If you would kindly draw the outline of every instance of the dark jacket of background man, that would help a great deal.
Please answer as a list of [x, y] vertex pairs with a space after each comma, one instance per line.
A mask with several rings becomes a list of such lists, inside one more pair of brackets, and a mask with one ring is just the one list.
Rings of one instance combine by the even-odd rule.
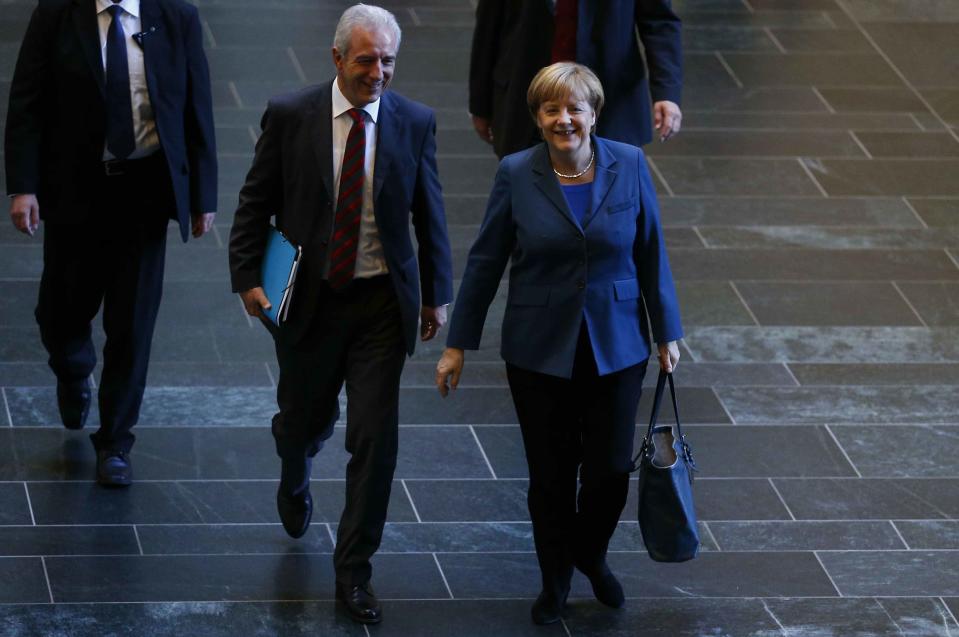
[[[579, 0], [576, 21], [576, 61], [589, 67], [598, 75], [605, 92], [605, 105], [599, 117], [596, 135], [639, 146], [652, 140], [650, 95], [653, 102], [665, 100], [680, 104], [682, 79], [681, 22], [671, 8], [669, 0]], [[499, 157], [522, 150], [540, 141], [527, 107], [526, 93], [530, 82], [539, 69], [550, 64], [554, 30], [551, 0], [479, 0], [472, 46], [469, 83], [469, 109], [471, 114], [491, 120], [494, 150]], [[641, 53], [637, 35], [644, 46]]]

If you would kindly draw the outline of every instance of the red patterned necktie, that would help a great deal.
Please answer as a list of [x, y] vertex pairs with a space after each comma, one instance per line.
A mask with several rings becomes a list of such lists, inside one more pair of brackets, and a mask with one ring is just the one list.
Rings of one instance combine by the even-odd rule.
[[359, 235], [359, 229], [363, 202], [365, 155], [366, 143], [364, 115], [362, 111], [354, 108], [347, 111], [354, 121], [347, 138], [342, 165], [332, 239], [330, 243], [330, 267], [327, 278], [330, 286], [336, 290], [342, 289], [353, 280]]

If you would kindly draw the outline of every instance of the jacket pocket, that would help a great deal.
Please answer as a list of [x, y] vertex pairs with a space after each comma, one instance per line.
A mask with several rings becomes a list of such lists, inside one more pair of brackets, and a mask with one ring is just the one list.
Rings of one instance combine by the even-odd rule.
[[606, 208], [608, 214], [612, 214], [626, 210], [632, 209], [636, 209], [637, 205], [637, 201], [635, 197], [629, 198], [631, 199], [616, 203], [607, 205]]
[[637, 279], [628, 279], [624, 280], [618, 280], [613, 283], [615, 297], [617, 301], [623, 301], [637, 299], [640, 297], [639, 283]]
[[510, 306], [525, 306], [529, 307], [540, 306], [547, 306], [549, 301], [550, 291], [550, 286], [542, 286], [518, 284], [513, 284], [509, 290], [507, 304]]

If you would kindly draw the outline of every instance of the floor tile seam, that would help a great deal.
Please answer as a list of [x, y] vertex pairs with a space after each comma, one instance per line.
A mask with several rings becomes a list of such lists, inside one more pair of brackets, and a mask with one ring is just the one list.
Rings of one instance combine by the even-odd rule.
[[25, 498], [28, 506], [28, 510], [30, 514], [31, 525], [36, 527], [36, 520], [29, 491], [28, 483], [24, 480], [23, 485]]
[[417, 522], [422, 522], [422, 520], [419, 513], [413, 498], [409, 490], [405, 479], [401, 479], [400, 482], [404, 490], [406, 496], [409, 502]]
[[857, 145], [862, 151], [867, 159], [874, 159], [872, 154], [865, 145], [859, 138], [854, 130], [851, 129], [847, 131], [849, 135]]
[[[959, 480], [959, 475], [919, 475], [915, 476], [901, 475], [854, 476], [829, 474], [816, 476], [788, 475], [735, 475], [719, 476], [697, 475], [696, 480], [710, 482], [735, 481], [766, 481], [770, 480], [791, 481], [887, 481], [900, 482], [904, 480], [915, 481], [939, 481], [944, 480], [955, 481]], [[257, 478], [247, 478], [225, 479], [212, 478], [210, 479], [137, 479], [137, 484], [188, 484], [277, 483], [279, 479]], [[527, 483], [529, 478], [521, 477], [481, 478], [435, 477], [425, 478], [415, 477], [411, 478], [397, 478], [399, 482], [434, 483], [438, 482], [447, 483]], [[96, 484], [94, 480], [50, 480], [28, 480], [27, 484], [40, 485], [58, 484], [69, 485]], [[340, 484], [346, 481], [342, 478], [311, 478], [311, 482]], [[23, 480], [0, 481], [0, 485], [5, 484], [21, 484]]]
[[788, 637], [788, 633], [786, 629], [782, 624], [771, 608], [769, 606], [766, 600], [762, 600], [762, 605], [767, 615], [773, 620], [776, 625], [780, 630], [783, 637]]
[[822, 426], [829, 435], [841, 453], [855, 473], [857, 478], [863, 478], [863, 475], [852, 460], [848, 453], [830, 428], [830, 425], [827, 424]]
[[12, 415], [10, 409], [5, 386], [0, 387], [0, 396], [3, 400], [8, 426], [10, 428], [14, 428]]
[[[294, 604], [306, 602], [328, 604], [334, 604], [336, 600], [332, 597], [318, 598], [234, 600], [229, 599], [211, 600], [207, 599], [193, 600], [141, 600], [119, 601], [108, 600], [102, 601], [58, 601], [53, 604], [49, 602], [0, 602], [0, 607], [73, 606], [92, 606], [189, 605], [203, 605], [208, 604], [229, 605]], [[945, 603], [943, 598], [953, 596], [921, 595], [846, 595], [842, 597], [817, 595], [803, 596], [707, 596], [703, 595], [695, 597], [681, 596], [632, 596], [626, 595], [625, 599], [638, 602], [649, 601], [739, 601], [781, 601], [804, 600], [835, 601], [880, 599], [901, 600], [939, 600]], [[490, 597], [430, 598], [378, 597], [379, 601], [395, 603], [416, 602], [443, 602], [451, 604], [458, 604], [462, 602], [494, 602], [505, 603], [521, 601], [529, 601], [536, 598], [531, 594], [526, 597]], [[589, 596], [585, 594], [571, 599], [580, 600], [588, 600]]]
[[813, 554], [820, 567], [830, 582], [839, 597], [844, 597], [841, 591], [835, 582], [832, 576], [826, 567], [817, 551], [813, 551]]
[[904, 195], [901, 199], [908, 209], [912, 212], [915, 217], [919, 222], [924, 229], [928, 229], [929, 227], [924, 218], [920, 214], [911, 201], [909, 197]]
[[891, 280], [890, 283], [906, 305], [914, 315], [922, 327], [928, 328], [929, 326], [917, 309], [897, 283], [895, 280]]
[[[874, 49], [887, 65], [905, 86], [923, 105], [957, 142], [959, 142], [959, 133], [950, 127], [945, 119], [922, 94], [920, 90], [911, 82], [876, 41], [862, 25], [850, 9], [840, 0], [836, 1], [842, 11]], [[923, 90], [929, 90], [927, 86]]]
[[[761, 327], [762, 325], [742, 294], [736, 285], [735, 281], [729, 279], [728, 284], [754, 323], [754, 326]], [[702, 239], [704, 243], [706, 243], [706, 239]]]
[[892, 528], [896, 534], [898, 538], [902, 543], [907, 550], [910, 550], [914, 547], [910, 547], [909, 543], [905, 539], [903, 535], [893, 519], [888, 520], [889, 524]]
[[40, 557], [43, 572], [47, 590], [49, 597], [49, 603], [54, 605], [55, 601], [52, 589], [51, 580], [48, 571], [46, 563], [46, 559], [44, 557]]
[[795, 157], [796, 161], [808, 178], [820, 192], [824, 198], [828, 198], [829, 194], [818, 179], [817, 180], [808, 163], [811, 158]]
[[736, 74], [725, 58], [724, 54], [719, 50], [712, 50], [712, 56], [716, 58], [727, 73], [730, 79], [734, 82], [738, 89], [744, 89], [744, 85], [740, 78]]
[[780, 492], [778, 488], [771, 477], [766, 480], [775, 493], [781, 503], [792, 520], [798, 520], [794, 514]]
[[492, 477], [494, 480], [499, 479], [479, 438], [473, 425], [470, 425], [469, 428], [473, 438]]
[[[159, 558], [194, 558], [199, 559], [222, 558], [276, 557], [289, 558], [325, 557], [334, 555], [334, 550], [305, 550], [293, 552], [201, 552], [182, 553], [149, 551], [144, 553], [132, 552], [90, 553], [22, 553], [0, 554], [0, 560], [30, 559], [41, 558], [59, 560], [114, 558], [118, 559], [145, 558], [152, 560]], [[822, 548], [783, 547], [756, 549], [704, 549], [701, 555], [757, 555], [821, 553], [832, 554], [903, 554], [918, 555], [959, 554], [959, 549], [925, 548], [897, 549], [838, 549]], [[376, 555], [433, 557], [444, 556], [535, 556], [535, 550], [531, 548], [525, 551], [477, 550], [468, 551], [440, 550], [426, 548], [415, 550], [378, 550]], [[609, 550], [607, 554], [617, 556], [647, 556], [645, 548], [633, 550]]]
[[940, 596], [937, 598], [941, 602], [945, 610], [948, 615], [957, 626], [959, 626], [959, 620], [957, 620], [956, 616], [953, 612], [950, 606], [945, 602], [945, 596]]
[[[866, 524], [887, 522], [891, 519], [900, 522], [954, 524], [959, 523], [958, 518], [902, 518], [876, 517], [846, 518], [817, 518], [813, 517], [795, 518], [705, 518], [700, 515], [700, 521], [714, 525], [752, 525], [756, 526], [771, 525], [802, 526], [807, 525]], [[510, 520], [488, 519], [439, 520], [427, 519], [421, 522], [388, 521], [386, 525], [413, 524], [427, 526], [501, 526], [506, 525], [527, 526], [532, 523], [528, 520]], [[263, 526], [281, 526], [273, 523], [217, 522], [202, 523], [190, 522], [150, 522], [136, 525], [167, 528], [187, 528], [207, 527], [211, 528]], [[78, 523], [74, 524], [39, 524], [35, 527], [20, 525], [0, 525], [0, 531], [9, 528], [52, 528], [83, 529], [109, 527], [109, 528], [131, 526], [130, 524], [90, 523]], [[635, 526], [637, 522], [620, 521], [620, 524]], [[930, 549], [925, 550], [957, 550], [955, 549]]]
[[450, 599], [455, 599], [455, 598], [443, 569], [436, 552], [431, 552], [431, 555], [441, 577]]

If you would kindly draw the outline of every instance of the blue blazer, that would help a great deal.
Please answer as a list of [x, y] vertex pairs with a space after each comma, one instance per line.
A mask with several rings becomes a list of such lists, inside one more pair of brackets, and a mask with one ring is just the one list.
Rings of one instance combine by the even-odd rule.
[[679, 310], [663, 237], [653, 183], [641, 149], [595, 136], [596, 164], [591, 206], [581, 227], [572, 214], [551, 167], [545, 143], [505, 158], [500, 163], [484, 220], [470, 253], [453, 313], [447, 346], [477, 350], [488, 309], [507, 263], [511, 260], [507, 305], [503, 323], [501, 353], [504, 360], [518, 367], [560, 377], [571, 378], [580, 327], [585, 316], [599, 374], [608, 374], [647, 360], [651, 353], [647, 312], [656, 342], [676, 341], [682, 337]]
[[[332, 149], [332, 81], [272, 98], [262, 119], [262, 133], [256, 145], [254, 160], [241, 190], [230, 238], [229, 255], [233, 292], [241, 292], [260, 285], [260, 272], [271, 216], [279, 230], [304, 251], [288, 320], [278, 328], [279, 336], [294, 344], [308, 332], [319, 301], [322, 276], [335, 210]], [[442, 195], [435, 158], [435, 117], [431, 109], [389, 90], [382, 94], [378, 122], [373, 188], [374, 214], [390, 276], [399, 302], [407, 351], [413, 354], [421, 305], [436, 307], [452, 301], [452, 267]], [[415, 248], [410, 232], [411, 221], [416, 238]]]
[[[10, 194], [37, 193], [42, 219], [64, 223], [81, 223], [94, 213], [105, 138], [105, 82], [94, 0], [40, 0], [34, 11], [22, 43], [11, 87], [5, 138], [7, 190]], [[138, 40], [143, 50], [147, 84], [175, 205], [170, 215], [178, 221], [183, 241], [188, 240], [192, 215], [215, 211], [217, 203], [217, 165], [209, 70], [202, 45], [202, 28], [196, 7], [182, 0], [140, 0], [142, 35]]]

